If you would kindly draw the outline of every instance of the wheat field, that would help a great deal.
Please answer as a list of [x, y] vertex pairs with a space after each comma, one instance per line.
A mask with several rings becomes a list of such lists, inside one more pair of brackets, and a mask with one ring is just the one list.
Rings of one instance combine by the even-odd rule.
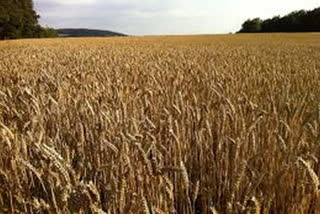
[[30, 40], [0, 41], [0, 213], [51, 213], [166, 214], [311, 214], [320, 213], [319, 159], [320, 153], [320, 34], [261, 34], [255, 35], [177, 36], [77, 39]]

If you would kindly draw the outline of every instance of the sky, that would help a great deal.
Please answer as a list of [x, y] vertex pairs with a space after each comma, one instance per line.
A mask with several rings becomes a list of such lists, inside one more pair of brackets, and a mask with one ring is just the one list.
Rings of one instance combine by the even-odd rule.
[[219, 34], [239, 31], [241, 25], [246, 19], [258, 17], [263, 18], [270, 18], [276, 15], [284, 15], [293, 11], [303, 9], [309, 10], [320, 6], [320, 0], [215, 0], [34, 0], [37, 12], [41, 16], [40, 21], [41, 25], [57, 28], [86, 28], [110, 30], [131, 35], [144, 35], [193, 34]]

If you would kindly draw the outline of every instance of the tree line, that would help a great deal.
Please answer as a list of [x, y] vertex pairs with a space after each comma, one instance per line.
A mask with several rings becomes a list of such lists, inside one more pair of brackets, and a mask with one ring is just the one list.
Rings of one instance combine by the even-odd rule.
[[313, 10], [308, 11], [304, 10], [295, 11], [289, 14], [282, 17], [280, 16], [276, 16], [270, 19], [263, 20], [259, 18], [249, 19], [242, 24], [242, 28], [238, 33], [257, 33], [262, 32], [260, 33], [267, 32], [320, 32], [320, 7]]
[[58, 33], [52, 28], [47, 27], [45, 28], [39, 25], [38, 20], [40, 17], [34, 9], [34, 5], [33, 0], [0, 0], [0, 39], [7, 39], [30, 38], [58, 37]]

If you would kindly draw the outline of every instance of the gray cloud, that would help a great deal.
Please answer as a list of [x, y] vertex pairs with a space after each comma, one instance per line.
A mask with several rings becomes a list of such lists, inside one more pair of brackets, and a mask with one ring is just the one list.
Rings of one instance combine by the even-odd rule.
[[78, 1], [78, 3], [65, 3], [59, 0], [35, 0], [36, 7], [41, 16], [41, 24], [47, 25], [59, 28], [64, 27], [85, 27], [107, 29], [136, 35], [145, 34], [167, 34], [200, 33], [206, 33], [210, 26], [200, 24], [206, 16], [211, 16], [207, 11], [196, 9], [193, 7], [188, 7], [188, 1], [176, 0], [162, 0], [160, 4], [155, 0], [130, 0], [104, 1], [100, 0], [86, 1]]
[[41, 16], [40, 24], [59, 28], [66, 27], [76, 27], [95, 28], [111, 30], [134, 35], [157, 34], [177, 34], [226, 33], [239, 30], [241, 24], [245, 19], [259, 16], [264, 18], [276, 15], [282, 15], [296, 9], [311, 9], [319, 5], [318, 0], [282, 0], [280, 3], [279, 0], [258, 1], [254, 0], [226, 0], [222, 1], [212, 0], [35, 0], [35, 4], [38, 12]]

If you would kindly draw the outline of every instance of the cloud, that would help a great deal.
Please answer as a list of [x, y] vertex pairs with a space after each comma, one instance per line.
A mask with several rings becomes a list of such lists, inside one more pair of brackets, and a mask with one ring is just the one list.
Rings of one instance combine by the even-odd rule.
[[246, 18], [259, 17], [265, 18], [277, 15], [282, 15], [297, 9], [311, 9], [319, 5], [318, 0], [283, 0], [280, 2], [277, 0], [260, 1], [252, 0], [225, 0], [223, 1], [213, 0], [116, 0], [35, 0], [36, 7], [41, 16], [41, 24], [59, 28], [66, 27], [78, 27], [97, 28], [117, 31], [129, 34], [182, 34], [205, 33], [226, 33], [239, 30], [242, 23]]
[[93, 4], [97, 1], [95, 0], [69, 0], [65, 1], [57, 0], [36, 0], [36, 2], [40, 4], [45, 3], [59, 4], [63, 5], [67, 5], [82, 4]]
[[[53, 0], [36, 0], [36, 6], [41, 16], [41, 23], [56, 27], [82, 27], [99, 28], [119, 31], [130, 34], [174, 34], [179, 33], [179, 28], [181, 32], [190, 33], [196, 33], [199, 28], [195, 22], [199, 21], [200, 17], [207, 17], [211, 16], [206, 9], [198, 9], [194, 7], [190, 7], [190, 0], [183, 1], [181, 0], [162, 0], [160, 4], [158, 0], [116, 0], [83, 0], [71, 1]], [[181, 30], [181, 26], [186, 26], [186, 24], [189, 26], [196, 26], [194, 30], [187, 28]]]

